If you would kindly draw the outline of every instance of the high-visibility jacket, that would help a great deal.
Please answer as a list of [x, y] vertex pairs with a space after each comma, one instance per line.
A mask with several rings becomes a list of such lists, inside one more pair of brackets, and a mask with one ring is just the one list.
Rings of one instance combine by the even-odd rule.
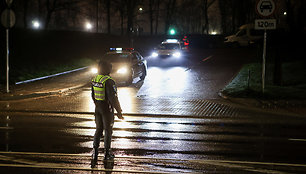
[[105, 84], [106, 80], [111, 79], [113, 79], [109, 76], [107, 75], [97, 75], [96, 77], [92, 79], [92, 83], [94, 96], [95, 100], [102, 101], [106, 100], [105, 99]]

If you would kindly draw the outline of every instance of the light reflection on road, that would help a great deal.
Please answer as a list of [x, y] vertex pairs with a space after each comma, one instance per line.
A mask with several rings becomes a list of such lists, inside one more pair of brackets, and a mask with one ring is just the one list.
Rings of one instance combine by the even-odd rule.
[[[190, 71], [186, 71], [186, 67], [176, 66], [178, 67], [168, 67], [164, 68], [158, 67], [152, 67], [148, 68], [148, 74], [145, 80], [141, 82], [136, 82], [129, 86], [125, 87], [118, 86], [118, 96], [121, 106], [123, 113], [134, 113], [140, 110], [140, 106], [139, 99], [142, 99], [142, 97], [157, 99], [161, 97], [177, 96], [188, 97], [188, 94], [194, 90], [194, 89], [190, 87], [192, 79], [192, 75]], [[82, 92], [81, 97], [83, 98], [81, 106], [83, 111], [94, 112], [95, 108], [94, 104], [91, 98], [91, 91], [90, 90]], [[159, 104], [154, 100], [150, 100], [149, 102], [157, 106]], [[180, 99], [176, 99], [175, 102], [176, 102]]]
[[[175, 67], [168, 67], [164, 68], [156, 67], [152, 67], [148, 68], [148, 74], [142, 85], [138, 86], [134, 84], [127, 87], [118, 87], [118, 97], [124, 114], [125, 113], [136, 113], [138, 108], [139, 98], [143, 96], [156, 98], [166, 96], [183, 96], [190, 84], [190, 71], [186, 71], [186, 67], [177, 66]], [[154, 119], [150, 118], [144, 118], [126, 117], [126, 121], [116, 121], [114, 127], [121, 129], [114, 131], [113, 135], [117, 138], [114, 145], [119, 146], [118, 148], [135, 148], [140, 145], [134, 142], [143, 141], [136, 138], [139, 137], [143, 137], [147, 136], [152, 137], [164, 137], [166, 134], [157, 130], [186, 130], [192, 128], [186, 124], [180, 124], [184, 120], [178, 119], [170, 119], [165, 120], [158, 118]], [[85, 121], [72, 126], [92, 128], [93, 129], [69, 129], [70, 133], [76, 134], [79, 136], [93, 136], [95, 131], [95, 121]], [[87, 106], [86, 110], [90, 112], [94, 112], [94, 104], [91, 98], [90, 91], [86, 91], [84, 96], [86, 98], [84, 106]], [[90, 141], [81, 143], [80, 146], [87, 147], [92, 147], [92, 142]], [[167, 143], [176, 148], [177, 141], [173, 140]], [[135, 124], [135, 120], [146, 120], [150, 122], [144, 122], [140, 124]], [[148, 130], [143, 132], [131, 132], [131, 128], [133, 129]], [[183, 138], [184, 134], [179, 135], [173, 135], [173, 138]], [[170, 120], [174, 121], [165, 125], [164, 121], [170, 122]], [[160, 141], [152, 142], [154, 144]], [[135, 137], [134, 141], [131, 137]]]
[[[116, 137], [113, 141], [114, 141], [113, 146], [120, 149], [134, 149], [143, 148], [141, 143], [146, 142], [145, 147], [150, 149], [154, 149], [154, 147], [160, 147], [159, 151], [160, 150], [177, 150], [177, 146], [181, 146], [188, 149], [189, 145], [188, 142], [180, 142], [179, 139], [187, 139], [191, 135], [184, 133], [177, 133], [172, 131], [177, 131], [181, 130], [188, 131], [192, 131], [194, 127], [189, 124], [185, 124], [187, 120], [185, 119], [174, 118], [168, 119], [169, 123], [165, 123], [165, 120], [158, 118], [132, 117], [126, 117], [126, 121], [120, 121], [116, 118], [117, 121], [115, 122], [113, 136]], [[78, 143], [78, 146], [88, 148], [92, 148], [92, 141], [95, 131], [95, 124], [93, 120], [91, 121], [84, 121], [70, 124], [71, 126], [76, 128], [64, 129], [61, 131], [68, 133], [73, 134], [79, 137], [92, 137], [87, 141]], [[170, 140], [163, 140], [165, 141], [155, 140], [154, 138], [170, 138]], [[143, 137], [151, 137], [153, 140], [148, 139], [148, 140], [143, 139]], [[145, 131], [138, 131], [134, 132], [133, 129], [143, 130]], [[101, 144], [103, 146], [103, 138]], [[168, 146], [164, 146], [165, 142]], [[165, 131], [169, 131], [171, 132], [163, 132]], [[125, 153], [120, 155], [126, 155]], [[195, 135], [198, 136], [203, 136], [201, 135]]]
[[185, 90], [189, 83], [189, 71], [184, 71], [187, 69], [184, 67], [176, 67], [166, 68], [152, 67], [148, 69], [148, 75], [146, 79], [143, 87], [145, 90], [140, 89], [141, 92], [148, 96], [153, 97], [167, 96], [172, 95], [181, 96], [184, 94], [184, 90]]
[[83, 110], [87, 112], [94, 112], [95, 110], [95, 105], [91, 97], [91, 91], [86, 91], [80, 94], [83, 95], [80, 97], [84, 100], [81, 100], [82, 104], [79, 106], [77, 107], [80, 107], [81, 105], [82, 109]]
[[135, 110], [136, 105], [135, 98], [137, 94], [136, 93], [135, 89], [131, 87], [119, 87], [118, 90], [118, 96], [123, 112], [128, 113], [134, 112]]

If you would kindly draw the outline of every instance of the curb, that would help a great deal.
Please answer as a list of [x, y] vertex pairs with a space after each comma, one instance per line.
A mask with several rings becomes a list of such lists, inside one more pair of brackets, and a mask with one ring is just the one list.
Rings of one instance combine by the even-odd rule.
[[283, 101], [277, 100], [272, 101], [266, 100], [259, 100], [251, 98], [236, 98], [228, 96], [222, 93], [222, 91], [219, 91], [218, 95], [225, 100], [240, 107], [246, 108], [246, 107], [251, 110], [268, 113], [276, 114], [285, 116], [289, 116], [300, 117], [306, 118], [306, 101], [302, 101], [301, 103], [296, 103], [296, 101], [287, 101], [286, 100], [285, 105]]
[[[18, 100], [22, 100], [32, 98], [38, 98], [46, 96], [55, 95], [61, 93], [67, 92], [67, 91], [76, 89], [84, 86], [87, 84], [82, 84], [84, 85], [75, 85], [77, 86], [68, 87], [52, 91], [48, 92], [36, 92], [28, 94], [20, 94], [4, 93], [0, 93], [0, 102]], [[59, 73], [58, 73], [51, 75], [37, 78], [19, 82], [15, 83], [15, 85], [17, 85], [25, 83], [29, 83], [50, 78], [67, 74], [83, 70], [88, 68], [90, 66], [88, 66], [72, 70]]]
[[76, 90], [74, 89], [83, 88], [81, 87], [86, 86], [86, 84], [82, 84], [84, 85], [79, 85], [67, 88], [64, 88], [49, 92], [38, 92], [30, 94], [24, 95], [13, 95], [13, 94], [6, 96], [0, 96], [0, 102], [11, 101], [19, 100], [23, 100], [33, 98], [38, 98], [48, 96], [54, 95], [67, 92], [71, 90]]

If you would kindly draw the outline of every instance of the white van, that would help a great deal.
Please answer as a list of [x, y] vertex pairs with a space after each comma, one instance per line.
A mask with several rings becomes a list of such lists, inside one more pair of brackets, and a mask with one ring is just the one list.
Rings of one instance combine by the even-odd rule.
[[255, 43], [263, 38], [263, 32], [260, 30], [255, 30], [254, 28], [254, 24], [246, 24], [241, 26], [236, 34], [225, 37], [225, 44], [227, 44], [235, 46], [249, 46]]

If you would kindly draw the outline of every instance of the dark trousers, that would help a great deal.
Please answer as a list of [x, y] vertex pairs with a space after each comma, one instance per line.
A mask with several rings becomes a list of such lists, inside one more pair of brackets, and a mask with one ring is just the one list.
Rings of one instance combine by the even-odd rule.
[[111, 147], [112, 131], [113, 126], [114, 122], [114, 113], [112, 112], [110, 112], [110, 108], [108, 106], [102, 105], [99, 104], [99, 102], [96, 106], [95, 111], [95, 117], [96, 129], [94, 137], [93, 147], [97, 149], [98, 147], [99, 149], [100, 141], [100, 140], [103, 135], [103, 129], [104, 131], [104, 146], [105, 152], [108, 152], [109, 151]]

